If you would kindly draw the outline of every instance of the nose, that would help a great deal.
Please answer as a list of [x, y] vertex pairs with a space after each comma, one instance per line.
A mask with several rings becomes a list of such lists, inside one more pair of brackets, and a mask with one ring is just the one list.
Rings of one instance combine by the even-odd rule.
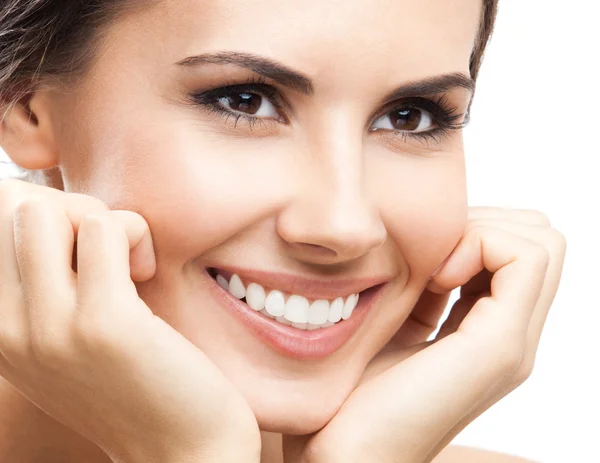
[[295, 196], [279, 214], [277, 224], [278, 232], [285, 242], [287, 250], [297, 259], [308, 263], [319, 264], [335, 264], [355, 260], [381, 245], [387, 237], [387, 232], [378, 210], [369, 196], [368, 196], [362, 138], [352, 141], [341, 136], [339, 132], [326, 143], [320, 143], [321, 150], [313, 148], [309, 156], [302, 157], [307, 161], [299, 164], [295, 179], [298, 183], [298, 192]]

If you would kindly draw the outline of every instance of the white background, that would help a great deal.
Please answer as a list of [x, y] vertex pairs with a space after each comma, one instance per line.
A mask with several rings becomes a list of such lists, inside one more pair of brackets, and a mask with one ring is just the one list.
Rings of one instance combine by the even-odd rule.
[[471, 205], [488, 205], [542, 210], [567, 237], [569, 245], [561, 286], [547, 322], [533, 375], [525, 384], [483, 415], [455, 439], [456, 443], [512, 453], [546, 463], [600, 463], [600, 341], [597, 337], [600, 325], [600, 304], [596, 290], [600, 284], [600, 72], [600, 4], [594, 0], [500, 0], [500, 11], [496, 31], [482, 68], [470, 126], [465, 130]]
[[495, 33], [482, 68], [470, 126], [465, 130], [470, 204], [539, 209], [549, 216], [554, 226], [566, 235], [568, 242], [567, 256], [560, 288], [548, 318], [533, 375], [526, 383], [475, 421], [455, 439], [455, 443], [509, 452], [547, 463], [600, 463], [600, 300], [596, 292], [600, 287], [600, 46], [600, 3], [595, 0], [500, 0], [500, 11]]

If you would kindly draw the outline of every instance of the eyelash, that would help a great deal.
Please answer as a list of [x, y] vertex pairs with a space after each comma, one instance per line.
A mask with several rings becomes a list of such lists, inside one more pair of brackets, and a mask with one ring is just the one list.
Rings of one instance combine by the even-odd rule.
[[229, 85], [198, 93], [192, 93], [189, 97], [193, 103], [208, 109], [210, 113], [218, 114], [224, 118], [226, 123], [230, 118], [234, 118], [234, 128], [237, 127], [239, 120], [247, 121], [251, 130], [257, 124], [264, 126], [270, 126], [278, 122], [288, 123], [287, 119], [283, 117], [279, 120], [261, 118], [242, 113], [234, 112], [227, 109], [219, 104], [219, 99], [233, 95], [243, 93], [251, 93], [260, 95], [269, 99], [269, 100], [277, 110], [283, 110], [288, 106], [279, 93], [273, 86], [269, 85], [263, 77], [253, 77], [242, 83], [233, 81], [228, 84]]
[[[278, 91], [261, 77], [253, 77], [242, 83], [234, 81], [225, 86], [202, 92], [193, 93], [189, 95], [191, 102], [208, 109], [210, 113], [218, 114], [225, 118], [225, 123], [232, 117], [236, 128], [240, 120], [248, 122], [251, 131], [256, 124], [264, 126], [279, 123], [289, 123], [288, 119], [283, 114], [279, 120], [259, 117], [231, 111], [219, 104], [219, 99], [241, 93], [251, 93], [266, 97], [279, 112], [289, 107]], [[418, 132], [413, 132], [398, 130], [391, 130], [387, 132], [400, 136], [405, 141], [410, 138], [427, 144], [431, 141], [438, 143], [452, 131], [464, 128], [468, 122], [466, 117], [460, 122], [464, 115], [458, 108], [450, 103], [446, 95], [429, 97], [431, 98], [413, 97], [390, 103], [370, 119], [374, 121], [383, 116], [398, 110], [415, 109], [427, 111], [431, 114], [435, 127], [429, 130]]]
[[412, 97], [390, 103], [376, 114], [372, 119], [374, 120], [398, 110], [414, 109], [425, 110], [431, 114], [435, 127], [429, 130], [418, 132], [414, 132], [398, 130], [397, 129], [390, 132], [401, 137], [405, 143], [408, 138], [410, 138], [427, 144], [431, 141], [438, 143], [451, 133], [451, 131], [462, 129], [467, 125], [468, 121], [464, 114], [460, 112], [458, 107], [453, 106], [446, 95], [435, 95], [429, 98], [419, 97]]

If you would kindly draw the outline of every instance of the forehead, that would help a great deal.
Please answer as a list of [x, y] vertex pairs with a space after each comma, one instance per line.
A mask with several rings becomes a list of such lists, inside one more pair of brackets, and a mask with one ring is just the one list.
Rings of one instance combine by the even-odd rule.
[[228, 51], [250, 52], [271, 58], [303, 71], [318, 80], [319, 76], [330, 77], [339, 72], [347, 79], [364, 74], [395, 73], [394, 78], [414, 79], [447, 72], [468, 71], [470, 54], [477, 36], [482, 6], [482, 0], [194, 0], [160, 0], [151, 7], [118, 21], [116, 43], [137, 43], [138, 54], [150, 55], [155, 59], [167, 59], [175, 62], [185, 57], [201, 53]]

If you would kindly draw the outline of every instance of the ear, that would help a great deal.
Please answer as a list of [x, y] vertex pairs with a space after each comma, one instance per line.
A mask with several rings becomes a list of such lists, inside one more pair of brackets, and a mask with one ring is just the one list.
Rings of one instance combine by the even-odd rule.
[[0, 104], [0, 146], [14, 163], [25, 169], [31, 170], [48, 169], [57, 166], [58, 158], [51, 118], [51, 103], [48, 91], [41, 90], [22, 98], [16, 103], [7, 109], [2, 109], [3, 105]]

